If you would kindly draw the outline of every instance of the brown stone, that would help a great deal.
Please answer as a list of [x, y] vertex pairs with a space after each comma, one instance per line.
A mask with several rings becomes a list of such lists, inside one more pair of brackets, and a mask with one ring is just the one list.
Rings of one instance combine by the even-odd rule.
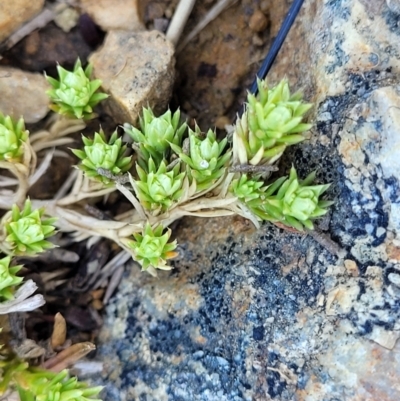
[[81, 0], [81, 6], [102, 29], [106, 31], [115, 29], [119, 29], [132, 31], [143, 30], [144, 26], [139, 15], [139, 11], [138, 0]]
[[44, 0], [16, 0], [12, 1], [6, 0], [0, 0], [0, 42], [4, 40], [24, 23], [28, 21], [41, 11], [44, 4]]
[[15, 119], [19, 119], [22, 116], [27, 123], [34, 123], [45, 117], [49, 110], [48, 106], [49, 102], [48, 96], [46, 95], [45, 91], [50, 88], [46, 80], [42, 74], [25, 72], [17, 69], [6, 67], [0, 67], [0, 92], [2, 95], [0, 98], [0, 110], [3, 114], [8, 115]]
[[143, 107], [151, 106], [156, 114], [165, 111], [171, 94], [175, 74], [174, 67], [175, 63], [173, 46], [166, 39], [164, 35], [157, 31], [145, 32], [110, 31], [106, 37], [103, 47], [89, 58], [93, 65], [95, 77], [101, 79], [103, 83], [102, 87], [111, 96], [105, 103], [116, 120], [122, 123], [128, 122], [132, 124], [136, 123]]
[[261, 11], [257, 10], [253, 13], [253, 14], [250, 19], [249, 24], [250, 29], [254, 31], [255, 32], [262, 32], [266, 28], [268, 24], [268, 20], [266, 16]]

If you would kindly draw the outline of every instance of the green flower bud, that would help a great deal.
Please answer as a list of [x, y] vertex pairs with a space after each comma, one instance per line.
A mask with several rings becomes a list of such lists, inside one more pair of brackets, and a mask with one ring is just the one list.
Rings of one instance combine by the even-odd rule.
[[182, 187], [185, 176], [185, 173], [179, 173], [180, 165], [176, 165], [171, 171], [168, 172], [164, 161], [163, 160], [157, 170], [155, 163], [151, 157], [148, 163], [148, 173], [138, 165], [136, 166], [139, 177], [139, 181], [133, 181], [135, 192], [141, 203], [147, 210], [152, 211], [154, 215], [164, 212], [171, 208], [174, 203], [179, 200], [182, 195], [183, 191]]
[[303, 133], [311, 128], [310, 124], [302, 123], [303, 115], [311, 108], [311, 104], [302, 102], [302, 96], [298, 93], [291, 95], [287, 80], [283, 79], [276, 87], [269, 89], [266, 82], [258, 79], [258, 97], [249, 93], [247, 108], [242, 117], [238, 119], [233, 137], [233, 146], [235, 157], [241, 164], [272, 164], [281, 156], [286, 147], [303, 141], [305, 137]]
[[54, 245], [45, 239], [53, 235], [55, 228], [52, 224], [57, 220], [54, 218], [43, 219], [44, 208], [32, 210], [31, 206], [31, 202], [28, 198], [25, 203], [24, 207], [21, 211], [17, 205], [13, 205], [10, 216], [5, 218], [4, 227], [7, 235], [5, 240], [6, 246], [12, 254], [19, 255], [32, 255], [54, 247]]
[[107, 142], [104, 132], [101, 129], [100, 132], [94, 134], [94, 139], [89, 139], [82, 135], [82, 140], [85, 146], [84, 146], [83, 150], [76, 149], [72, 149], [72, 152], [81, 159], [81, 163], [78, 165], [79, 169], [83, 170], [87, 176], [108, 185], [112, 184], [112, 181], [108, 178], [98, 174], [97, 169], [102, 168], [109, 171], [114, 175], [122, 174], [129, 170], [132, 165], [132, 157], [124, 157], [127, 148], [126, 145], [122, 145], [122, 140], [115, 131]]
[[23, 278], [15, 275], [22, 267], [21, 265], [10, 267], [11, 258], [12, 257], [8, 256], [0, 259], [0, 301], [5, 300], [9, 300], [13, 299], [14, 287], [18, 285], [22, 282]]
[[231, 150], [222, 155], [227, 143], [226, 138], [219, 142], [217, 141], [215, 132], [211, 130], [208, 131], [206, 137], [202, 139], [200, 130], [197, 126], [195, 131], [189, 130], [189, 138], [190, 144], [189, 151], [189, 155], [186, 155], [180, 146], [171, 144], [171, 148], [178, 154], [180, 159], [187, 164], [189, 178], [195, 180], [197, 191], [202, 191], [212, 186], [224, 173], [231, 156]]
[[21, 118], [16, 122], [13, 121], [10, 116], [5, 116], [0, 113], [0, 161], [3, 160], [13, 162], [21, 162], [24, 152], [24, 147], [23, 145], [28, 139], [29, 132], [25, 128], [24, 120]]
[[249, 206], [254, 213], [265, 220], [278, 221], [284, 224], [302, 231], [304, 226], [309, 229], [313, 229], [312, 220], [326, 214], [328, 208], [333, 202], [320, 200], [319, 197], [329, 188], [330, 184], [320, 185], [310, 185], [315, 177], [315, 173], [311, 173], [306, 179], [301, 182], [298, 179], [296, 170], [292, 167], [289, 177], [282, 177], [274, 183], [267, 187], [262, 203], [250, 202]]
[[155, 117], [151, 109], [143, 108], [143, 117], [140, 118], [140, 130], [127, 123], [124, 126], [124, 130], [133, 140], [137, 146], [140, 159], [139, 162], [145, 170], [147, 167], [147, 161], [151, 156], [158, 167], [163, 160], [168, 158], [170, 149], [170, 143], [177, 145], [181, 144], [183, 135], [187, 127], [186, 123], [180, 124], [180, 112], [178, 109], [173, 115], [170, 110], [158, 117]]
[[52, 88], [46, 92], [53, 103], [50, 108], [60, 114], [71, 117], [87, 119], [93, 117], [93, 108], [101, 101], [108, 97], [106, 93], [96, 92], [101, 86], [101, 80], [89, 80], [92, 73], [92, 66], [89, 64], [84, 71], [78, 58], [75, 64], [74, 68], [72, 72], [66, 70], [60, 66], [57, 66], [59, 80], [46, 76], [47, 80], [51, 84]]
[[238, 179], [233, 180], [230, 188], [232, 193], [243, 202], [248, 202], [252, 200], [259, 199], [266, 187], [262, 188], [264, 184], [262, 181], [253, 180], [248, 178], [246, 174], [244, 174]]
[[167, 265], [167, 260], [176, 257], [178, 253], [174, 252], [177, 246], [176, 240], [172, 242], [168, 243], [168, 241], [171, 235], [171, 231], [169, 228], [163, 235], [163, 227], [160, 225], [153, 229], [149, 223], [147, 223], [143, 230], [142, 234], [133, 234], [135, 240], [128, 240], [127, 243], [128, 247], [132, 249], [134, 254], [135, 260], [141, 264], [142, 270], [146, 270], [152, 267], [156, 269], [169, 270], [172, 268]]

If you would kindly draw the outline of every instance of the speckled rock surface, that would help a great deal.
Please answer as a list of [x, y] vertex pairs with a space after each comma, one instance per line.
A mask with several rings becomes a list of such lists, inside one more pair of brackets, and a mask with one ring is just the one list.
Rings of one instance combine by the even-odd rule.
[[43, 0], [15, 0], [11, 1], [7, 0], [0, 0], [0, 43], [4, 40], [16, 30], [24, 23], [28, 21], [41, 11], [45, 1]]
[[168, 104], [172, 89], [175, 73], [174, 68], [175, 64], [174, 51], [172, 44], [167, 41], [164, 35], [157, 31], [145, 32], [130, 32], [120, 30], [109, 32], [101, 49], [91, 55], [89, 59], [94, 68], [94, 75], [103, 81], [102, 87], [111, 97], [105, 102], [116, 121], [125, 122], [136, 124], [143, 107], [151, 106], [156, 113], [164, 111]]
[[136, 266], [128, 270], [118, 292], [109, 305], [97, 356], [105, 363], [102, 381], [106, 385], [105, 400], [184, 401], [188, 400], [211, 401], [271, 400], [288, 401], [390, 401], [400, 399], [400, 346], [397, 340], [400, 336], [400, 189], [399, 140], [400, 46], [397, 14], [393, 13], [384, 0], [306, 1], [303, 10], [279, 56], [270, 77], [274, 82], [286, 73], [294, 85], [298, 81], [316, 105], [312, 118], [316, 124], [311, 140], [291, 149], [281, 167], [285, 170], [293, 161], [302, 176], [316, 168], [318, 181], [334, 183], [327, 194], [335, 201], [329, 223], [325, 223], [326, 233], [345, 250], [345, 258], [338, 259], [309, 236], [287, 232], [267, 224], [257, 231], [240, 217], [208, 220], [186, 219], [175, 230], [180, 246], [180, 257], [174, 262], [175, 270], [161, 273], [158, 279], [142, 274]]
[[27, 72], [13, 68], [5, 67], [0, 67], [0, 110], [3, 114], [12, 116], [15, 120], [23, 116], [26, 123], [34, 123], [45, 117], [49, 110], [48, 106], [49, 102], [48, 97], [45, 92], [49, 87], [45, 77], [41, 74]]

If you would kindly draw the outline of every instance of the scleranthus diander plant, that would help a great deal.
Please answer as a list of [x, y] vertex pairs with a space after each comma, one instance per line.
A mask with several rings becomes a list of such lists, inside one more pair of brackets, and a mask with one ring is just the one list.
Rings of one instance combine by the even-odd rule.
[[[144, 108], [137, 128], [125, 122], [123, 128], [130, 143], [125, 143], [116, 130], [109, 136], [101, 128], [91, 136], [82, 136], [82, 146], [71, 151], [79, 160], [69, 182], [54, 199], [43, 201], [26, 198], [29, 188], [47, 168], [36, 165], [36, 154], [57, 145], [72, 143], [67, 135], [83, 128], [82, 119], [94, 118], [93, 108], [108, 95], [99, 92], [101, 81], [91, 79], [92, 69], [90, 65], [83, 69], [78, 59], [72, 72], [58, 66], [59, 79], [47, 77], [52, 87], [48, 92], [51, 102], [51, 109], [67, 117], [55, 121], [53, 132], [30, 134], [25, 129], [22, 119], [16, 122], [0, 114], [0, 168], [7, 168], [17, 179], [3, 182], [2, 187], [17, 187], [14, 191], [0, 189], [0, 208], [8, 210], [0, 222], [2, 240], [0, 249], [6, 256], [0, 260], [0, 298], [0, 313], [2, 304], [18, 295], [22, 280], [17, 275], [21, 266], [10, 267], [13, 255], [34, 255], [54, 246], [47, 239], [56, 230], [72, 233], [76, 241], [97, 237], [109, 238], [121, 247], [121, 253], [127, 253], [148, 273], [156, 275], [158, 270], [171, 270], [170, 260], [177, 256], [177, 241], [172, 239], [170, 224], [184, 216], [216, 217], [237, 214], [253, 222], [257, 228], [263, 220], [300, 230], [313, 230], [313, 221], [325, 214], [332, 202], [320, 199], [330, 184], [314, 185], [315, 173], [311, 174], [302, 181], [293, 166], [288, 176], [272, 179], [271, 174], [286, 148], [305, 140], [311, 124], [304, 122], [304, 115], [312, 106], [304, 102], [300, 93], [291, 94], [287, 80], [282, 80], [276, 87], [269, 87], [266, 81], [258, 80], [258, 96], [249, 94], [244, 112], [237, 120], [229, 137], [220, 140], [212, 129], [204, 133], [196, 125], [192, 131], [182, 119], [179, 110], [156, 116], [150, 108]], [[89, 389], [64, 373], [53, 376], [49, 372], [32, 370], [24, 363], [14, 358], [3, 362], [3, 373], [26, 400], [85, 400], [99, 393], [99, 388]], [[116, 191], [122, 193], [132, 206], [128, 211], [107, 219], [100, 219], [82, 212], [80, 201], [93, 202]], [[49, 166], [53, 153], [49, 150], [42, 159]], [[20, 310], [28, 310], [23, 298]], [[20, 383], [29, 383], [29, 388]]]

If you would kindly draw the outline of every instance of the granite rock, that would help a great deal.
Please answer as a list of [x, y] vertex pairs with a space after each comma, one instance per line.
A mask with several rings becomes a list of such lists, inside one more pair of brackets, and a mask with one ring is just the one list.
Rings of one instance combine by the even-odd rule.
[[106, 385], [105, 400], [226, 401], [258, 400], [301, 401], [386, 401], [400, 399], [399, 373], [400, 299], [400, 197], [398, 153], [400, 125], [399, 117], [400, 51], [398, 15], [389, 8], [385, 0], [356, 0], [323, 2], [313, 0], [306, 2], [268, 78], [276, 83], [285, 73], [295, 87], [302, 86], [307, 97], [317, 104], [310, 118], [316, 125], [310, 141], [292, 148], [283, 160], [282, 169], [288, 169], [293, 162], [302, 176], [316, 168], [319, 182], [333, 182], [327, 194], [335, 201], [326, 233], [345, 251], [343, 260], [332, 254], [309, 236], [292, 233], [267, 224], [257, 231], [247, 222], [238, 217], [203, 220], [198, 218], [184, 219], [175, 230], [179, 245], [179, 258], [175, 260], [173, 272], [162, 272], [157, 279], [144, 275], [134, 266], [127, 270], [118, 292], [108, 306], [105, 326], [101, 335], [98, 355], [105, 363], [102, 382]]
[[0, 67], [0, 92], [2, 95], [0, 98], [0, 110], [3, 114], [12, 116], [14, 119], [18, 119], [22, 116], [26, 123], [34, 123], [45, 117], [49, 110], [49, 99], [45, 92], [50, 87], [42, 74], [27, 72], [13, 68], [7, 67]]
[[175, 62], [173, 45], [168, 42], [163, 34], [157, 31], [145, 32], [129, 32], [120, 30], [109, 32], [101, 49], [91, 55], [90, 60], [94, 68], [94, 75], [103, 81], [102, 87], [111, 97], [105, 102], [114, 118], [121, 123], [128, 122], [132, 124], [136, 124], [143, 107], [151, 106], [156, 113], [163, 112], [168, 105], [173, 85], [175, 72], [174, 68]]

